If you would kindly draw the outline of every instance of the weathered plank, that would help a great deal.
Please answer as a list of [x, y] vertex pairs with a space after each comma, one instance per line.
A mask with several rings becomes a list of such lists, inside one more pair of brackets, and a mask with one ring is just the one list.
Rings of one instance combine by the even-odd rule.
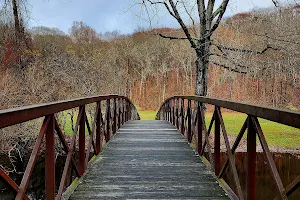
[[180, 133], [169, 123], [165, 121], [130, 121], [122, 127], [111, 141], [105, 150], [96, 160], [93, 166], [83, 179], [73, 194], [70, 199], [172, 199], [228, 199], [228, 197], [199, 158]]

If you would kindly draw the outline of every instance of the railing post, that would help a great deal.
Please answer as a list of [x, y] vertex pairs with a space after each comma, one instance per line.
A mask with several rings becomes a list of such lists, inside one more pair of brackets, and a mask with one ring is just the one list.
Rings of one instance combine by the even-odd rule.
[[172, 123], [175, 127], [175, 99], [173, 99], [172, 102]]
[[170, 107], [169, 105], [170, 109], [170, 123], [173, 123], [173, 100], [170, 100]]
[[132, 106], [130, 102], [128, 100], [129, 113], [129, 120], [132, 120]]
[[193, 141], [192, 140], [191, 128], [192, 124], [191, 119], [191, 100], [188, 100], [187, 116], [188, 123], [187, 136], [189, 142]]
[[121, 124], [121, 106], [122, 102], [120, 97], [118, 100], [118, 130], [120, 128]]
[[169, 112], [169, 122], [172, 123], [172, 100], [169, 100], [169, 110], [168, 108]]
[[171, 100], [169, 100], [168, 103], [168, 121], [171, 122]]
[[126, 118], [125, 111], [125, 99], [122, 99], [122, 126], [125, 122], [125, 116]]
[[168, 121], [168, 116], [169, 118], [168, 114], [168, 111], [169, 103], [167, 100], [166, 104], [165, 109], [166, 120]]
[[169, 102], [166, 102], [163, 109], [164, 115], [164, 120], [167, 120], [167, 103]]
[[129, 105], [129, 103], [126, 99], [126, 122], [129, 121], [130, 110]]
[[202, 130], [203, 124], [202, 125], [201, 113], [199, 113], [203, 111], [201, 111], [200, 102], [198, 102], [197, 107], [197, 135], [198, 133], [197, 142], [197, 151], [199, 155], [200, 155], [202, 148]]
[[176, 126], [178, 130], [179, 128], [179, 115], [178, 108], [179, 104], [179, 100], [177, 97], [176, 102]]
[[125, 109], [125, 113], [123, 114], [125, 114], [125, 118], [124, 122], [127, 122], [128, 120], [128, 113], [127, 100], [125, 100], [124, 105]]
[[220, 172], [221, 168], [220, 157], [220, 120], [217, 114], [217, 106], [215, 106], [215, 121], [214, 138], [214, 165], [215, 169], [214, 169], [216, 177], [217, 176], [218, 176]]
[[107, 143], [110, 139], [110, 99], [107, 99], [106, 104], [106, 141]]
[[166, 120], [169, 121], [169, 100], [166, 104]]
[[102, 132], [101, 127], [101, 114], [102, 116], [101, 107], [101, 101], [97, 102], [97, 105], [98, 113], [96, 117], [96, 154], [99, 154], [101, 151], [102, 137], [101, 130]]
[[185, 120], [184, 111], [184, 100], [182, 97], [181, 106], [181, 132], [184, 136], [184, 124]]
[[169, 122], [172, 123], [172, 106], [171, 108], [172, 104], [172, 102], [173, 101], [169, 100], [169, 110], [168, 108], [169, 112]]
[[46, 187], [46, 199], [49, 200], [54, 200], [55, 198], [55, 188], [56, 190], [55, 183], [55, 147], [54, 128], [54, 114], [48, 116], [46, 116], [50, 118], [45, 137], [46, 142], [45, 161]]
[[256, 132], [250, 117], [248, 117], [248, 121], [247, 144], [247, 199], [250, 200], [255, 200], [256, 198]]
[[85, 105], [84, 105], [80, 107], [80, 110], [82, 110], [82, 114], [79, 122], [79, 142], [79, 173], [81, 177], [84, 174], [85, 170]]
[[169, 121], [168, 120], [168, 102], [166, 102], [165, 109], [165, 120]]
[[117, 113], [117, 107], [116, 100], [118, 99], [114, 98], [113, 101], [114, 106], [114, 110], [113, 113], [114, 111], [113, 118], [113, 134], [117, 133], [116, 132], [117, 122], [117, 117], [116, 119], [117, 115], [116, 117]]

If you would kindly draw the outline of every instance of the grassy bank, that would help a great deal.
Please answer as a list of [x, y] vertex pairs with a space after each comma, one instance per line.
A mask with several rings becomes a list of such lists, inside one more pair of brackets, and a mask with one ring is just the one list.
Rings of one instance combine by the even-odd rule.
[[141, 118], [141, 120], [155, 120], [155, 118], [157, 111], [146, 111], [140, 110], [138, 111]]
[[[275, 147], [294, 148], [300, 148], [300, 129], [298, 129], [283, 125], [263, 119], [259, 119], [261, 126], [266, 138], [269, 145]], [[229, 134], [233, 135], [237, 135], [239, 132], [247, 116], [247, 115], [241, 113], [229, 112], [222, 113], [226, 129]], [[155, 120], [156, 111], [139, 111], [140, 117], [141, 115], [141, 120]], [[206, 113], [207, 123], [207, 127], [213, 113]]]

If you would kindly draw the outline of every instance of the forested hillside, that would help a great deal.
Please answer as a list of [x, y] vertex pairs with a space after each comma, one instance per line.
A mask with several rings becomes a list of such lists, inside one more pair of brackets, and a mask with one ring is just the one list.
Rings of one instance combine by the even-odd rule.
[[[170, 0], [130, 0], [141, 12], [146, 11], [151, 28], [140, 27], [128, 34], [123, 34], [119, 31], [105, 32], [103, 27], [94, 27], [84, 21], [74, 21], [90, 17], [105, 21], [100, 16], [109, 15], [113, 20], [109, 24], [120, 19], [108, 11], [102, 15], [98, 14], [116, 2], [92, 1], [85, 9], [81, 8], [85, 1], [74, 1], [72, 11], [60, 1], [51, 1], [55, 6], [48, 10], [46, 5], [41, 6], [52, 15], [41, 13], [42, 18], [49, 18], [60, 14], [52, 11], [58, 8], [68, 16], [68, 31], [63, 31], [57, 28], [41, 26], [31, 27], [28, 8], [33, 1], [21, 0], [2, 0], [0, 5], [0, 108], [2, 113], [0, 135], [0, 179], [4, 177], [6, 181], [12, 176], [17, 186], [10, 184], [15, 191], [7, 191], [0, 180], [0, 199], [7, 193], [23, 198], [26, 191], [33, 199], [44, 199], [45, 191], [44, 168], [57, 178], [49, 179], [52, 195], [61, 194], [74, 180], [84, 174], [87, 166], [91, 165], [94, 156], [102, 151], [119, 128], [124, 133], [135, 137], [135, 133], [152, 137], [130, 139], [128, 143], [122, 138], [117, 145], [121, 149], [113, 151], [119, 152], [137, 145], [132, 156], [143, 158], [142, 165], [132, 160], [130, 154], [115, 156], [122, 162], [128, 162], [122, 157], [129, 157], [133, 167], [151, 165], [156, 167], [183, 166], [176, 162], [166, 165], [155, 161], [145, 162], [143, 153], [158, 154], [162, 158], [175, 150], [169, 144], [180, 146], [183, 141], [172, 138], [175, 131], [170, 124], [158, 124], [164, 121], [137, 123], [133, 122], [127, 126], [125, 122], [137, 119], [153, 120], [160, 105], [163, 112], [158, 112], [156, 119], [170, 120], [171, 110], [173, 123], [195, 148], [195, 152], [207, 154], [212, 166], [220, 166], [220, 152], [228, 152], [228, 157], [221, 158], [226, 164], [221, 173], [226, 173], [226, 167], [230, 165], [235, 182], [239, 180], [235, 173], [234, 165], [238, 162], [246, 178], [240, 179], [246, 180], [255, 173], [263, 175], [264, 180], [278, 179], [279, 175], [275, 173], [271, 152], [287, 152], [288, 174], [283, 176], [291, 183], [290, 166], [295, 166], [290, 153], [297, 153], [295, 160], [299, 160], [299, 146], [300, 142], [298, 126], [300, 106], [300, 6], [296, 1], [283, 1], [271, 0], [272, 7], [265, 9], [257, 9], [228, 16], [229, 0], [176, 1]], [[175, 104], [181, 107], [174, 118], [174, 101], [162, 104], [164, 100], [175, 95], [198, 95], [254, 104], [259, 106], [245, 105], [211, 100], [209, 105], [202, 100], [183, 98]], [[121, 96], [88, 98], [49, 105], [41, 105], [7, 111], [2, 109], [108, 94], [117, 94], [129, 97], [133, 104], [126, 98]], [[154, 11], [153, 15], [166, 14], [166, 19], [158, 19], [167, 23], [169, 16], [177, 25], [151, 27], [150, 11]], [[279, 191], [286, 194], [293, 190], [293, 186], [284, 183], [285, 187], [279, 185]], [[148, 179], [149, 174], [141, 179], [142, 183], [161, 180], [161, 171], [157, 179]], [[259, 105], [292, 110], [297, 112], [260, 108]], [[245, 158], [235, 160], [234, 151], [242, 151]], [[260, 168], [264, 169], [268, 164], [273, 175], [268, 177]], [[265, 160], [256, 159], [256, 152], [264, 153]], [[114, 193], [108, 197], [115, 198], [115, 185], [107, 185]], [[161, 191], [161, 186], [154, 189], [147, 187], [152, 195], [157, 188]], [[127, 165], [118, 171], [126, 174]], [[270, 186], [269, 182], [257, 181], [262, 185]], [[116, 176], [110, 176], [118, 181], [124, 178], [122, 173], [120, 179]], [[78, 11], [82, 14], [81, 18], [74, 18]], [[166, 138], [161, 136], [158, 131], [166, 132]], [[264, 195], [266, 188], [258, 186]], [[33, 170], [36, 177], [29, 179]], [[295, 180], [299, 181], [299, 175], [295, 173]], [[104, 7], [98, 10], [98, 2]], [[149, 134], [160, 135], [157, 139]], [[280, 169], [284, 162], [279, 159]], [[169, 190], [175, 192], [180, 187]], [[123, 24], [127, 27], [132, 21]], [[143, 14], [134, 16], [142, 18]], [[113, 5], [115, 10], [120, 6]], [[61, 23], [58, 19], [55, 26]], [[252, 165], [252, 173], [248, 170]], [[222, 168], [216, 167], [215, 172]], [[76, 179], [78, 183], [83, 179]], [[248, 181], [255, 183], [255, 179]], [[124, 191], [129, 192], [125, 186]]]
[[[1, 109], [6, 108], [92, 95], [115, 93], [127, 95], [142, 109], [157, 109], [162, 100], [174, 94], [194, 94], [195, 66], [195, 56], [187, 42], [162, 38], [158, 34], [171, 33], [178, 36], [182, 35], [182, 31], [169, 28], [163, 28], [151, 30], [140, 30], [131, 35], [121, 35], [116, 32], [100, 34], [83, 22], [74, 22], [68, 34], [54, 28], [46, 27], [36, 27], [32, 29], [28, 29], [22, 25], [22, 20], [20, 20], [20, 35], [19, 40], [15, 42], [14, 35], [15, 29], [13, 21], [2, 15], [0, 33], [1, 55]], [[300, 7], [293, 5], [278, 9], [257, 10], [247, 13], [241, 13], [226, 19], [213, 36], [213, 42], [212, 61], [209, 68], [209, 77], [208, 96], [229, 99], [282, 108], [295, 109], [300, 109], [300, 70], [299, 66], [300, 62], [299, 36], [300, 32]]]

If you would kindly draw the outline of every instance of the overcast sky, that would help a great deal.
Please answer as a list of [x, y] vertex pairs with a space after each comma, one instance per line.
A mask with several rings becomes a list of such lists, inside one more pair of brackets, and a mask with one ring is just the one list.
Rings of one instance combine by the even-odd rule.
[[[73, 21], [82, 21], [97, 30], [97, 32], [103, 32], [117, 30], [124, 34], [129, 34], [139, 27], [149, 28], [149, 22], [142, 19], [149, 19], [145, 16], [136, 16], [140, 14], [140, 7], [135, 6], [129, 10], [135, 0], [28, 0], [31, 19], [29, 22], [30, 27], [37, 26], [43, 26], [59, 28], [61, 30], [68, 33]], [[239, 12], [243, 12], [251, 10], [254, 8], [265, 8], [273, 5], [271, 0], [230, 0], [229, 7], [226, 12], [226, 16], [230, 16]], [[161, 10], [159, 17], [153, 20], [153, 27], [178, 27], [177, 22]], [[218, 3], [222, 0], [215, 0]]]

